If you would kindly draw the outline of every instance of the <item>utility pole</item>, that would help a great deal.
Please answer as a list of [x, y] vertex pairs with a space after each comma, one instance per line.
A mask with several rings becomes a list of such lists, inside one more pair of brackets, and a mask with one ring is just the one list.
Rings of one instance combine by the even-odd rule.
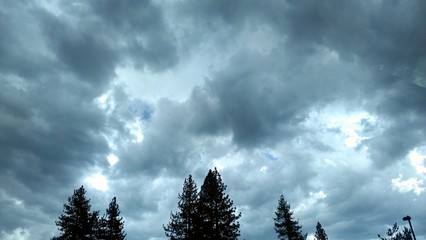
[[403, 221], [408, 221], [410, 227], [414, 240], [416, 240], [415, 234], [410, 220], [411, 220], [411, 218], [408, 214], [407, 216], [403, 217]]

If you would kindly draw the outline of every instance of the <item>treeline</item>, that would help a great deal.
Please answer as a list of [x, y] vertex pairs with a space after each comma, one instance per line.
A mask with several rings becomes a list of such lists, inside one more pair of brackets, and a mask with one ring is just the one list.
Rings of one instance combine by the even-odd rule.
[[[170, 220], [167, 226], [163, 226], [166, 236], [172, 240], [180, 240], [197, 239], [216, 240], [221, 239], [232, 240], [237, 239], [240, 235], [238, 219], [241, 217], [241, 213], [237, 213], [232, 201], [225, 192], [226, 188], [217, 169], [209, 171], [201, 187], [199, 192], [197, 192], [197, 187], [190, 174], [184, 182], [182, 193], [178, 195], [178, 211], [170, 214]], [[280, 240], [302, 240], [306, 239], [307, 235], [302, 233], [298, 220], [295, 220], [289, 205], [282, 194], [278, 201], [278, 206], [274, 217], [275, 224], [274, 228]], [[315, 236], [317, 240], [328, 240], [327, 235], [319, 222], [318, 222]]]
[[[172, 240], [187, 240], [191, 239], [216, 240], [236, 240], [240, 235], [240, 226], [239, 219], [242, 213], [237, 213], [232, 201], [226, 193], [226, 186], [223, 182], [219, 173], [216, 168], [209, 171], [199, 191], [191, 175], [184, 180], [182, 193], [178, 194], [177, 212], [171, 212], [169, 222], [163, 226], [166, 236]], [[120, 214], [119, 206], [114, 197], [104, 215], [100, 218], [99, 211], [91, 211], [90, 200], [85, 197], [86, 191], [82, 185], [72, 196], [68, 198], [68, 203], [64, 204], [63, 212], [56, 223], [61, 236], [51, 238], [55, 240], [81, 239], [88, 240], [125, 240], [124, 222]], [[274, 229], [279, 240], [305, 240], [308, 236], [302, 232], [302, 227], [294, 217], [289, 205], [282, 194], [278, 200], [278, 205], [275, 212], [274, 223]], [[404, 229], [403, 233], [398, 233], [398, 227], [395, 222], [394, 228], [388, 230], [387, 239], [378, 235], [380, 240], [412, 240], [410, 230]], [[328, 236], [319, 221], [316, 226], [315, 240], [328, 240]]]
[[[170, 213], [170, 222], [163, 226], [166, 236], [172, 240], [187, 240], [191, 239], [216, 240], [235, 240], [240, 236], [240, 224], [237, 220], [241, 217], [241, 213], [237, 213], [232, 201], [226, 193], [226, 186], [223, 182], [219, 173], [216, 168], [209, 171], [199, 191], [191, 175], [185, 179], [182, 192], [178, 196], [178, 211]], [[68, 198], [68, 203], [64, 204], [63, 212], [56, 223], [61, 234], [51, 240], [101, 240], [105, 239], [112, 240], [125, 240], [124, 222], [120, 214], [119, 206], [114, 197], [104, 215], [100, 218], [99, 211], [91, 211], [90, 199], [86, 199], [86, 191], [82, 185], [72, 196]], [[297, 240], [306, 239], [307, 235], [302, 233], [298, 220], [294, 219], [290, 206], [281, 194], [275, 214], [275, 230], [280, 240]], [[327, 235], [318, 221], [315, 236], [317, 240], [328, 240]]]

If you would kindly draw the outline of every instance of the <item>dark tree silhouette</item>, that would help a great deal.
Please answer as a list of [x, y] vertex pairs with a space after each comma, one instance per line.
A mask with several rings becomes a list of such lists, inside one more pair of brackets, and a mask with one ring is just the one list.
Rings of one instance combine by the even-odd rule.
[[51, 239], [69, 240], [68, 239], [72, 240], [79, 239], [77, 240], [95, 239], [96, 229], [98, 219], [98, 211], [90, 212], [91, 205], [90, 204], [90, 199], [86, 199], [86, 191], [82, 185], [78, 190], [74, 190], [74, 194], [70, 197], [68, 197], [68, 203], [64, 204], [63, 214], [59, 217], [59, 221], [56, 221], [56, 225], [60, 228], [57, 229], [61, 232], [59, 237], [55, 237]]
[[104, 239], [113, 240], [124, 240], [126, 236], [126, 234], [124, 230], [124, 223], [123, 219], [120, 215], [121, 211], [120, 212], [119, 206], [116, 201], [116, 197], [114, 197], [111, 201], [109, 205], [108, 209], [106, 209], [106, 217], [103, 217], [102, 221], [102, 225], [105, 229], [104, 233], [105, 233], [106, 238]]
[[413, 237], [412, 232], [409, 228], [405, 227], [404, 228], [402, 233], [398, 233], [397, 236], [401, 240], [413, 240]]
[[226, 188], [217, 169], [215, 167], [214, 171], [210, 170], [209, 171], [200, 190], [198, 205], [198, 215], [199, 217], [195, 224], [197, 235], [197, 239], [230, 240], [238, 239], [240, 233], [239, 229], [240, 225], [238, 221], [242, 213], [236, 214], [236, 209], [233, 205], [233, 202], [225, 192]]
[[293, 213], [290, 209], [290, 205], [285, 200], [283, 195], [281, 195], [278, 201], [278, 206], [276, 212], [275, 211], [276, 217], [274, 218], [275, 222], [275, 226], [274, 228], [280, 240], [302, 240], [306, 239], [307, 235], [303, 235], [301, 230], [301, 226], [299, 225], [298, 220], [294, 220]]
[[393, 228], [389, 228], [386, 234], [388, 238], [384, 237], [383, 237], [379, 234], [377, 234], [380, 240], [413, 240], [411, 232], [411, 230], [406, 227], [404, 227], [403, 233], [399, 232], [399, 227], [396, 221], [392, 227]]
[[167, 237], [172, 240], [182, 240], [195, 239], [194, 224], [196, 220], [197, 216], [197, 203], [198, 199], [197, 192], [197, 188], [195, 183], [193, 180], [191, 174], [184, 182], [182, 194], [178, 194], [178, 207], [179, 211], [175, 213], [171, 213], [170, 217], [170, 221], [166, 227], [163, 225], [164, 230]]
[[97, 225], [95, 227], [96, 231], [95, 235], [98, 240], [108, 239], [107, 230], [107, 224], [106, 217], [104, 214], [102, 217], [98, 218]]
[[317, 222], [315, 235], [315, 239], [318, 240], [328, 240], [328, 237], [325, 231], [319, 222]]

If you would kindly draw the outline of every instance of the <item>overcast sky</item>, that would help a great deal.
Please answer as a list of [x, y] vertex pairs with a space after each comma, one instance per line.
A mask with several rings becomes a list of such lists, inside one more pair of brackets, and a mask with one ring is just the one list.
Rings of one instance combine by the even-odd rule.
[[316, 222], [320, 222], [331, 239], [377, 239], [376, 233], [383, 234], [394, 221], [405, 227], [402, 216], [410, 215], [418, 239], [426, 239], [426, 8], [423, 0], [295, 1], [227, 1], [223, 0], [151, 1], [42, 1], [0, 0], [0, 238], [6, 240], [43, 240], [59, 234], [55, 223], [72, 191], [84, 184], [93, 209], [103, 213], [114, 195], [121, 209], [128, 239], [166, 240], [162, 226], [168, 223], [170, 211], [176, 211], [177, 195], [181, 192], [184, 179], [191, 173], [199, 188], [210, 168], [218, 167], [233, 203], [241, 213], [241, 240], [276, 239], [273, 218], [279, 196], [284, 195], [305, 233], [314, 234]]

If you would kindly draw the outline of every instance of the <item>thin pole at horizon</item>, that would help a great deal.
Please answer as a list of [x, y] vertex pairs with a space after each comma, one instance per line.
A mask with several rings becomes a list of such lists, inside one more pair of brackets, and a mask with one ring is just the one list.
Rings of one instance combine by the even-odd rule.
[[403, 217], [403, 221], [408, 221], [410, 227], [414, 240], [416, 240], [415, 234], [411, 223], [411, 218], [408, 214], [407, 216]]

